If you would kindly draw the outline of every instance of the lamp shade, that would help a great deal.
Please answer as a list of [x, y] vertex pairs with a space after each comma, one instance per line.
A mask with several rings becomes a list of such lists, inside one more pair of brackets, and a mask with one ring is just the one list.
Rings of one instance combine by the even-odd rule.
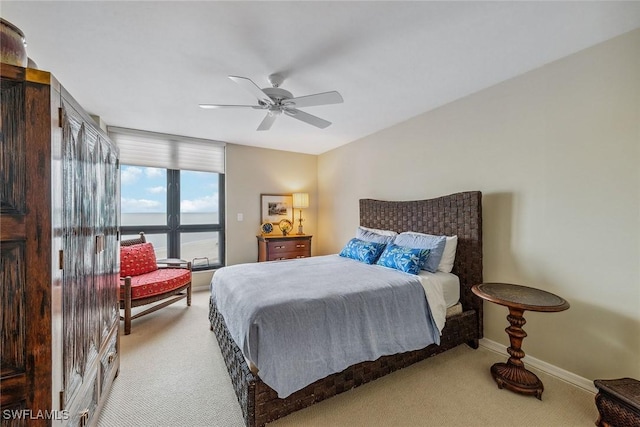
[[293, 208], [298, 209], [304, 208], [308, 208], [309, 204], [309, 197], [308, 193], [293, 193], [292, 197], [293, 199]]

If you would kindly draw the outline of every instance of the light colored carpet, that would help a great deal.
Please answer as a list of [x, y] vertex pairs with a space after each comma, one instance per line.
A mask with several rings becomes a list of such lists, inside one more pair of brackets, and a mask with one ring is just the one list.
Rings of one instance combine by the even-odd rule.
[[[593, 394], [533, 369], [546, 387], [541, 400], [498, 389], [488, 370], [493, 363], [506, 360], [507, 356], [482, 348], [475, 350], [463, 345], [436, 356], [271, 423], [275, 427], [298, 426], [593, 426], [597, 416]], [[131, 335], [121, 337], [121, 368], [99, 419], [99, 427], [154, 426], [189, 427], [196, 426], [243, 427], [243, 419], [213, 332], [208, 329], [208, 292], [194, 292], [192, 307], [186, 308], [185, 300], [134, 321]]]

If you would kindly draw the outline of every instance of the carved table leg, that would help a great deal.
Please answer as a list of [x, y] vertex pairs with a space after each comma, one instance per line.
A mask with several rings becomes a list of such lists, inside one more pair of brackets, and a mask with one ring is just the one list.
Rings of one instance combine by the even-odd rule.
[[525, 355], [521, 348], [522, 341], [528, 334], [521, 328], [527, 321], [522, 317], [524, 310], [509, 307], [510, 314], [506, 317], [510, 324], [505, 330], [509, 336], [510, 340], [510, 347], [506, 350], [511, 356], [506, 363], [496, 363], [491, 368], [492, 375], [497, 384], [500, 389], [505, 388], [523, 394], [534, 395], [540, 400], [544, 388], [542, 383], [536, 375], [525, 369], [524, 364], [521, 360]]

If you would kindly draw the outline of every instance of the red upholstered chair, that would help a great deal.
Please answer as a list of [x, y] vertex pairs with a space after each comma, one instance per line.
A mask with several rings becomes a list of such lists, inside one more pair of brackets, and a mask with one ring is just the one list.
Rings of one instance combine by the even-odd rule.
[[[191, 263], [183, 260], [172, 259], [156, 261], [153, 244], [146, 242], [144, 233], [140, 233], [140, 238], [121, 240], [120, 255], [120, 274], [122, 283], [120, 287], [120, 309], [124, 310], [124, 315], [120, 317], [124, 322], [125, 336], [131, 333], [131, 320], [132, 320], [167, 306], [183, 298], [187, 298], [187, 306], [191, 306], [191, 295], [192, 291], [191, 278]], [[132, 316], [131, 308], [151, 304], [158, 302], [158, 303]]]

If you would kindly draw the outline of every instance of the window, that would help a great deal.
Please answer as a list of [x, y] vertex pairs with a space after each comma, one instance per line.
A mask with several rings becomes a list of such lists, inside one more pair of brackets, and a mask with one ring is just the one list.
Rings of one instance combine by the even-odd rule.
[[222, 200], [224, 175], [208, 172], [176, 170], [128, 165], [121, 165], [121, 233], [123, 239], [134, 237], [142, 231], [154, 246], [157, 258], [180, 258], [192, 261], [193, 270], [215, 268], [223, 265], [223, 246], [224, 238]]
[[[224, 173], [220, 173], [220, 165], [224, 165], [224, 146], [214, 141], [206, 141], [118, 128], [109, 128], [110, 135], [121, 149], [121, 239], [132, 238], [142, 231], [155, 248], [157, 258], [179, 258], [191, 261], [194, 270], [217, 268], [224, 264]], [[222, 153], [222, 161], [213, 155]]]

